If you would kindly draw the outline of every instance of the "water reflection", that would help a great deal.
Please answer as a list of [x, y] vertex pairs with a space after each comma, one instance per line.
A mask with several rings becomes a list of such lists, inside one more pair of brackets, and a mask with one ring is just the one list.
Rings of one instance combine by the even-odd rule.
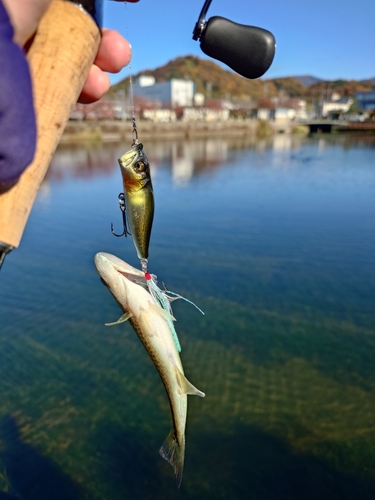
[[[251, 149], [261, 152], [271, 150], [281, 154], [301, 147], [304, 139], [283, 134], [266, 139], [258, 140], [254, 137], [248, 137], [237, 139], [220, 139], [156, 142], [148, 141], [145, 148], [154, 173], [160, 168], [166, 168], [171, 170], [173, 180], [176, 185], [188, 184], [193, 177], [213, 173], [224, 164], [230, 162], [233, 152], [245, 149]], [[112, 145], [107, 144], [102, 147], [96, 146], [73, 146], [61, 145], [56, 152], [47, 175], [47, 180], [60, 181], [67, 177], [84, 178], [100, 175], [110, 175], [118, 166], [117, 159], [123, 154], [126, 147], [120, 144]]]
[[[166, 167], [172, 170], [173, 179], [176, 184], [184, 184], [189, 182], [193, 176], [197, 176], [206, 171], [214, 170], [228, 160], [228, 150], [236, 145], [225, 141], [211, 140], [203, 141], [147, 142], [145, 150], [151, 163], [154, 173], [160, 168]], [[58, 148], [52, 162], [47, 176], [47, 180], [60, 181], [67, 177], [83, 178], [98, 175], [109, 174], [119, 167], [117, 160], [125, 151], [126, 147], [117, 144], [112, 146], [106, 145], [102, 147], [94, 146], [81, 147], [62, 145]]]
[[[194, 178], [204, 174], [212, 174], [223, 165], [230, 163], [234, 152], [246, 149], [264, 153], [272, 150], [272, 162], [274, 166], [286, 166], [290, 158], [295, 161], [298, 157], [290, 153], [297, 152], [307, 144], [312, 142], [309, 138], [287, 134], [278, 134], [268, 138], [260, 139], [251, 136], [236, 139], [232, 138], [225, 139], [162, 141], [157, 142], [147, 141], [145, 148], [155, 176], [159, 168], [166, 168], [171, 170], [175, 185], [186, 185]], [[70, 177], [75, 178], [88, 178], [98, 176], [109, 175], [118, 168], [117, 159], [124, 153], [127, 146], [120, 144], [110, 144], [82, 146], [62, 144], [57, 150], [45, 179], [58, 182]], [[322, 153], [328, 147], [339, 144], [346, 149], [365, 147], [375, 147], [375, 140], [373, 136], [330, 136], [316, 138], [318, 152]], [[310, 161], [305, 158], [301, 162]]]
[[75, 178], [90, 178], [99, 175], [108, 175], [116, 168], [118, 156], [116, 154], [117, 149], [107, 145], [103, 146], [93, 145], [86, 146], [70, 145], [59, 146], [51, 162], [46, 179], [58, 182], [70, 177]]

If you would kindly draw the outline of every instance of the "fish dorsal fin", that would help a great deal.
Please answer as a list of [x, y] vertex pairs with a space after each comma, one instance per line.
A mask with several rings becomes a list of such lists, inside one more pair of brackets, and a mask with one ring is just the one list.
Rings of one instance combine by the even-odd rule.
[[116, 322], [106, 323], [105, 326], [112, 326], [120, 324], [126, 321], [133, 316], [131, 313], [124, 313]]
[[160, 315], [165, 319], [168, 321], [176, 321], [176, 320], [172, 314], [155, 303], [150, 303], [150, 306], [149, 306], [152, 311]]
[[205, 394], [199, 390], [189, 382], [183, 373], [176, 367], [176, 374], [179, 381], [179, 385], [181, 389], [181, 393], [183, 394], [192, 395], [196, 395], [201, 397], [205, 397]]

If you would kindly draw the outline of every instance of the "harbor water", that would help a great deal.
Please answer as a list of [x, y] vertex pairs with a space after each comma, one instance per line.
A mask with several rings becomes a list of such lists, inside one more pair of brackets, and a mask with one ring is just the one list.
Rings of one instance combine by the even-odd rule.
[[171, 466], [157, 454], [172, 425], [168, 399], [158, 373], [129, 323], [105, 327], [123, 314], [97, 274], [92, 258], [99, 250], [112, 253], [135, 266], [139, 265], [131, 238], [114, 238], [109, 225], [121, 233], [122, 223], [117, 197], [123, 188], [117, 160], [130, 145], [64, 146], [57, 150], [30, 217], [20, 248], [8, 255], [0, 275], [0, 498], [92, 500], [148, 499], [227, 500], [338, 500], [375, 499], [375, 138], [354, 136], [296, 137], [284, 134], [261, 140], [241, 138], [145, 142], [144, 150], [150, 160], [155, 196], [155, 218], [150, 248], [149, 269], [171, 290], [189, 298], [205, 311], [204, 317], [186, 301], [173, 302], [176, 326], [182, 347], [181, 358], [188, 379], [207, 395], [204, 399], [189, 396], [185, 468], [181, 487], [178, 491]]

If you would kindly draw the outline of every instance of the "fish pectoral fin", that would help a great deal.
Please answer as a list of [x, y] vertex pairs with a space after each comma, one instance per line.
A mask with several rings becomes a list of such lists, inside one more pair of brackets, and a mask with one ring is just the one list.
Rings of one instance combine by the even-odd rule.
[[133, 316], [131, 313], [124, 313], [116, 322], [106, 323], [105, 326], [112, 326], [120, 324], [126, 321]]
[[158, 305], [159, 304], [154, 303], [150, 303], [150, 309], [154, 312], [161, 315], [163, 317], [168, 321], [176, 321], [176, 320], [173, 315], [169, 313], [169, 312]]
[[205, 397], [205, 394], [190, 383], [182, 372], [176, 367], [176, 373], [179, 381], [179, 385], [181, 388], [181, 393], [183, 394], [200, 396], [201, 397]]

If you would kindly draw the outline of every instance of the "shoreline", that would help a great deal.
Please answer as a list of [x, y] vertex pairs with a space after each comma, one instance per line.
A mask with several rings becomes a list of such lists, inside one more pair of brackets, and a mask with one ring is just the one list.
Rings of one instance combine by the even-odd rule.
[[[205, 122], [201, 121], [191, 122], [158, 123], [141, 120], [137, 120], [137, 130], [140, 137], [147, 139], [172, 139], [205, 138], [225, 136], [256, 136], [265, 137], [280, 132], [290, 133], [293, 126], [290, 122], [283, 124], [276, 124], [269, 122], [260, 122], [254, 119], [238, 120], [227, 120], [229, 121]], [[91, 142], [116, 142], [123, 141], [132, 142], [132, 121], [77, 121], [69, 120], [59, 143], [66, 144]]]

